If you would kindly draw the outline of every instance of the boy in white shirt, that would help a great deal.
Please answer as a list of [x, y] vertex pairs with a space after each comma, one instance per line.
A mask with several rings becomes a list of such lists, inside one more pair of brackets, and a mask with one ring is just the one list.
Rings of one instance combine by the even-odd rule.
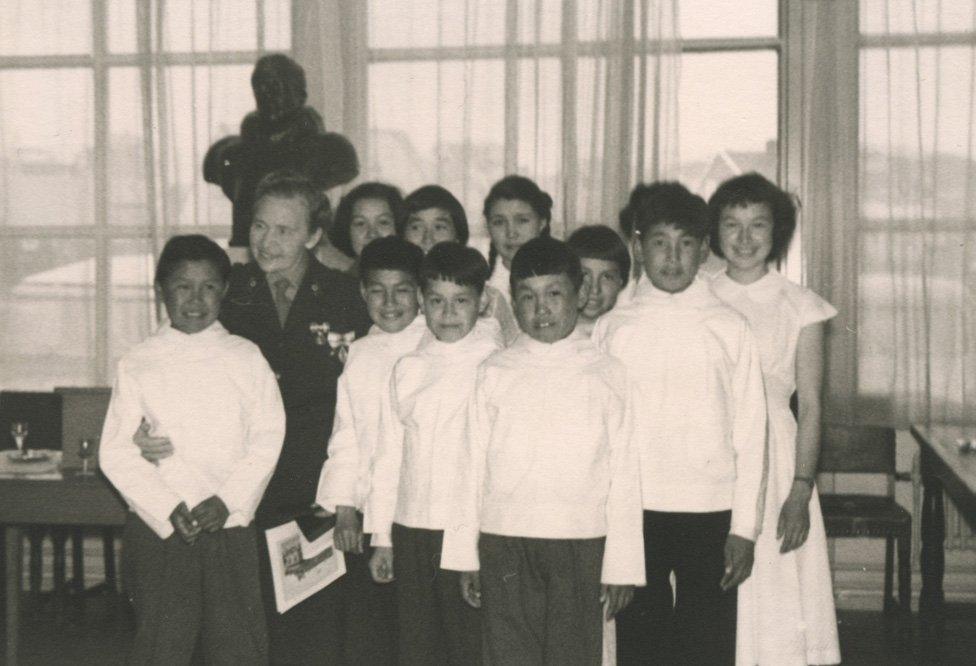
[[[620, 219], [627, 218], [635, 256], [648, 280], [639, 281], [631, 301], [616, 308], [598, 321], [593, 334], [597, 345], [627, 365], [634, 409], [634, 443], [640, 460], [647, 587], [636, 592], [633, 604], [617, 618], [619, 664], [653, 663], [672, 664], [733, 664], [735, 651], [736, 588], [751, 572], [754, 544], [760, 525], [764, 467], [766, 406], [758, 351], [745, 319], [713, 295], [707, 282], [695, 275], [708, 254], [708, 211], [705, 202], [678, 183], [657, 183], [636, 187]], [[673, 571], [676, 582], [673, 598], [669, 577]]]
[[459, 573], [439, 569], [443, 533], [453, 518], [464, 443], [471, 434], [468, 422], [469, 407], [479, 363], [501, 347], [500, 328], [495, 320], [477, 318], [485, 303], [484, 285], [488, 277], [488, 264], [478, 251], [450, 241], [433, 246], [424, 259], [421, 274], [424, 313], [429, 331], [415, 351], [398, 360], [391, 375], [389, 397], [381, 407], [381, 437], [373, 462], [370, 491], [367, 499], [364, 530], [371, 535], [375, 551], [369, 564], [376, 582], [396, 581], [398, 624], [398, 663], [402, 666], [421, 664], [450, 664], [464, 666], [481, 662], [480, 615], [459, 597]]
[[596, 224], [583, 226], [576, 229], [566, 241], [569, 247], [580, 259], [584, 276], [589, 283], [589, 296], [580, 313], [576, 328], [590, 336], [597, 319], [614, 308], [618, 301], [618, 298], [628, 285], [632, 263], [628, 249], [620, 235], [608, 226]]
[[[124, 578], [135, 611], [137, 627], [130, 662], [152, 664], [189, 664], [199, 637], [208, 663], [262, 664], [268, 661], [267, 632], [259, 582], [256, 533], [252, 525], [255, 510], [274, 468], [284, 439], [284, 411], [275, 377], [256, 344], [228, 333], [217, 320], [231, 267], [226, 253], [209, 238], [197, 235], [172, 237], [160, 255], [155, 278], [156, 297], [165, 304], [169, 321], [152, 337], [128, 351], [120, 361], [101, 440], [100, 466], [131, 507], [124, 533]], [[154, 464], [144, 459], [131, 437], [143, 418], [173, 443], [173, 455]]]
[[461, 594], [470, 605], [482, 608], [487, 663], [496, 664], [601, 664], [604, 608], [608, 620], [629, 603], [635, 585], [644, 585], [641, 501], [637, 463], [631, 449], [625, 368], [602, 352], [580, 331], [574, 330], [588, 294], [579, 258], [561, 241], [542, 236], [523, 244], [511, 262], [512, 303], [522, 333], [510, 347], [491, 356], [479, 368], [456, 527], [445, 535], [441, 567], [461, 570]]
[[327, 458], [320, 477], [316, 499], [318, 506], [336, 514], [335, 545], [346, 554], [344, 637], [342, 649], [348, 663], [379, 664], [395, 663], [396, 641], [395, 590], [372, 581], [368, 564], [373, 549], [364, 543], [361, 520], [370, 481], [370, 464], [379, 436], [381, 396], [389, 392], [391, 370], [399, 358], [415, 349], [427, 329], [423, 316], [418, 315], [420, 272], [424, 254], [419, 247], [396, 236], [373, 240], [362, 250], [359, 266], [361, 289], [373, 326], [366, 337], [356, 340], [350, 347], [343, 372], [338, 381], [336, 415]]

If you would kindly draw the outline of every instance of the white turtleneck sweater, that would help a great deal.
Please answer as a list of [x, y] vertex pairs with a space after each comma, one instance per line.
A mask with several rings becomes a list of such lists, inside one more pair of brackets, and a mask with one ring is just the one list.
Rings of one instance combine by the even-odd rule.
[[473, 393], [478, 364], [502, 346], [499, 326], [493, 319], [479, 319], [470, 333], [455, 343], [443, 343], [430, 334], [425, 335], [417, 349], [398, 360], [390, 377], [389, 397], [381, 403], [379, 443], [371, 465], [371, 486], [366, 503], [364, 531], [373, 535], [371, 543], [375, 546], [391, 546], [390, 534], [393, 521], [408, 527], [441, 530], [448, 526], [457, 492], [456, 488], [463, 444], [469, 433], [469, 402]]
[[[189, 335], [164, 324], [156, 334], [129, 350], [119, 362], [115, 384], [102, 432], [99, 460], [101, 468], [129, 505], [162, 539], [174, 532], [168, 517], [181, 501], [190, 509], [215, 494], [224, 502], [230, 514], [224, 527], [248, 526], [276, 464], [285, 434], [285, 416], [276, 378], [257, 346], [243, 338], [230, 334], [218, 321], [203, 331]], [[144, 460], [132, 438], [143, 417], [152, 424], [152, 434], [169, 438], [176, 452], [156, 465]]]
[[367, 336], [352, 343], [337, 388], [337, 403], [333, 431], [328, 444], [328, 457], [321, 472], [316, 499], [320, 506], [334, 512], [337, 506], [351, 506], [362, 511], [369, 488], [370, 463], [380, 436], [380, 414], [381, 396], [389, 392], [390, 374], [396, 362], [404, 355], [415, 350], [427, 330], [424, 317], [421, 313], [403, 331], [388, 333], [374, 325]]
[[631, 429], [625, 368], [598, 350], [594, 344], [578, 331], [564, 339], [548, 345], [523, 334], [507, 349], [488, 358], [479, 369], [469, 433], [465, 441], [467, 462], [462, 466], [457, 524], [445, 534], [441, 564], [445, 569], [476, 570], [480, 567], [477, 549], [478, 531], [507, 536], [554, 539], [586, 539], [606, 536], [602, 583], [644, 585], [644, 569], [641, 500], [637, 462], [630, 444]]
[[732, 511], [731, 532], [754, 541], [760, 529], [765, 457], [766, 404], [758, 350], [745, 319], [712, 293], [706, 281], [699, 277], [683, 292], [672, 294], [658, 290], [647, 280], [640, 281], [631, 300], [598, 320], [592, 337], [599, 347], [627, 365], [634, 406], [634, 441], [640, 461], [643, 508], [665, 512], [695, 512]]

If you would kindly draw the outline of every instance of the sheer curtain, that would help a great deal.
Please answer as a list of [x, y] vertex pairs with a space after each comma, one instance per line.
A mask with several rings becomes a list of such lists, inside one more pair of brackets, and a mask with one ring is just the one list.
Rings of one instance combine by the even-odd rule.
[[264, 52], [291, 49], [291, 0], [73, 0], [4, 0], [0, 5], [0, 365], [0, 384], [5, 388], [48, 390], [57, 385], [109, 384], [119, 355], [150, 333], [157, 320], [151, 290], [154, 260], [168, 235], [198, 231], [225, 243], [229, 235], [230, 205], [219, 188], [202, 182], [201, 164], [208, 146], [223, 136], [237, 133], [242, 116], [254, 107], [249, 80], [254, 61]]
[[[355, 142], [364, 166], [362, 179], [388, 180], [407, 192], [426, 183], [441, 183], [459, 197], [468, 212], [473, 244], [488, 247], [481, 212], [482, 200], [493, 182], [509, 172], [532, 176], [555, 200], [553, 227], [559, 237], [583, 223], [616, 224], [616, 215], [635, 181], [676, 175], [678, 164], [677, 86], [680, 67], [676, 0], [535, 0], [515, 2], [511, 0], [406, 2], [395, 0], [348, 3], [328, 1], [297, 4], [296, 55], [310, 54], [304, 65], [325, 83], [319, 97], [330, 109], [325, 123], [342, 131]], [[331, 30], [338, 36], [330, 43], [314, 36]]]
[[907, 0], [838, 0], [800, 3], [803, 129], [802, 186], [805, 268], [808, 284], [837, 306], [841, 314], [831, 323], [828, 338], [826, 408], [831, 419], [905, 426], [918, 422], [973, 422], [976, 403], [976, 278], [973, 244], [976, 227], [976, 173], [974, 127], [976, 116], [976, 12], [972, 0], [948, 3]]

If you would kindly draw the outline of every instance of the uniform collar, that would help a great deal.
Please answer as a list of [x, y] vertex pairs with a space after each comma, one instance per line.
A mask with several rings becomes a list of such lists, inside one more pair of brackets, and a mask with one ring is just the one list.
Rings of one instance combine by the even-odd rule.
[[640, 281], [635, 288], [634, 301], [641, 304], [650, 305], [695, 308], [703, 307], [713, 303], [715, 298], [706, 280], [700, 276], [696, 276], [692, 283], [683, 291], [676, 293], [666, 292], [655, 287], [649, 279]]
[[284, 271], [272, 272], [266, 274], [266, 279], [274, 292], [274, 286], [280, 279], [284, 278], [288, 280], [291, 287], [297, 290], [302, 283], [309, 268], [311, 258], [309, 251], [304, 251], [299, 260], [295, 265]]
[[543, 343], [522, 332], [511, 347], [525, 352], [532, 356], [542, 359], [553, 359], [576, 358], [581, 350], [588, 342], [588, 338], [577, 328], [567, 336], [553, 343]]

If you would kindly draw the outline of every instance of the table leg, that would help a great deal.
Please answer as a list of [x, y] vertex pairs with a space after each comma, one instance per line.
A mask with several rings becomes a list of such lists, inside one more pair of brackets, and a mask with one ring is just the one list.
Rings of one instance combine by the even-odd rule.
[[22, 536], [20, 528], [8, 524], [5, 528], [5, 549], [6, 613], [6, 666], [16, 666], [17, 660], [19, 619], [19, 612], [22, 570]]
[[945, 565], [944, 543], [945, 539], [945, 528], [943, 490], [941, 482], [932, 474], [926, 472], [929, 454], [923, 448], [922, 457], [923, 501], [921, 511], [921, 574], [922, 584], [919, 602], [919, 618], [923, 636], [923, 643], [928, 642], [936, 647], [940, 645], [944, 624], [944, 598], [943, 581]]

